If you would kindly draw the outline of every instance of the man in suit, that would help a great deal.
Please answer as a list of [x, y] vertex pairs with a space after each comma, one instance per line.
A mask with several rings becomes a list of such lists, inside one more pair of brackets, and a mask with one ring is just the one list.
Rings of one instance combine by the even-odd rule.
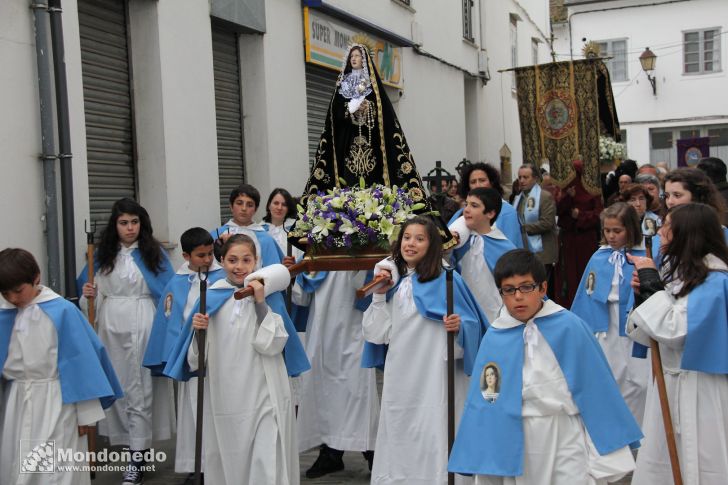
[[531, 249], [546, 267], [548, 275], [548, 291], [549, 297], [554, 298], [553, 278], [554, 266], [558, 259], [558, 246], [556, 216], [556, 205], [552, 195], [546, 190], [541, 190], [540, 183], [540, 172], [534, 164], [523, 164], [518, 171], [518, 180], [521, 191], [514, 201], [521, 225], [521, 230], [524, 246]]

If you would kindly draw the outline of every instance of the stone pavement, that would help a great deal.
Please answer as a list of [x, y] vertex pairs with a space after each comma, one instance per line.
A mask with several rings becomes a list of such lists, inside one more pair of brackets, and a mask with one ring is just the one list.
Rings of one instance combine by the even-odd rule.
[[[360, 452], [348, 452], [344, 453], [345, 470], [313, 480], [306, 479], [303, 474], [313, 463], [318, 455], [318, 449], [312, 449], [300, 455], [301, 483], [306, 484], [332, 485], [337, 484], [365, 485], [370, 483], [370, 476], [366, 461]], [[168, 455], [165, 462], [157, 464], [154, 472], [145, 473], [144, 485], [182, 485], [185, 481], [187, 475], [174, 473], [174, 440], [155, 443], [155, 450], [162, 450]], [[92, 485], [121, 485], [121, 472], [113, 472], [101, 472], [97, 473], [96, 479], [92, 481]], [[104, 438], [98, 437], [98, 448], [105, 446]], [[112, 447], [111, 449], [120, 451], [122, 447]]]
[[[370, 475], [366, 462], [361, 454], [357, 452], [348, 452], [344, 453], [345, 470], [313, 480], [306, 479], [303, 474], [313, 463], [318, 455], [318, 449], [312, 449], [300, 455], [301, 484], [324, 485], [365, 485], [370, 483]], [[154, 444], [157, 450], [161, 449], [167, 453], [167, 461], [157, 466], [156, 470], [145, 475], [145, 485], [182, 485], [185, 481], [187, 475], [174, 473], [174, 440]], [[92, 485], [121, 485], [121, 472], [104, 472], [97, 474], [96, 480], [91, 481]], [[628, 485], [631, 480], [631, 475], [615, 483], [619, 485]], [[99, 437], [99, 444], [101, 447], [103, 438]]]

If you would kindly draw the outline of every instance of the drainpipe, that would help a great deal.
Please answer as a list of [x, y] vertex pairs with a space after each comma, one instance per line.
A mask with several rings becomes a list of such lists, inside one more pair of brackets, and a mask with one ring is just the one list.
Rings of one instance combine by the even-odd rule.
[[73, 196], [72, 162], [68, 98], [62, 20], [62, 13], [61, 0], [49, 0], [48, 9], [50, 20], [55, 80], [57, 120], [58, 131], [61, 184], [62, 218], [63, 234], [64, 285], [66, 298], [77, 303], [78, 298], [75, 281], [76, 274], [74, 209]]
[[48, 5], [44, 3], [37, 3], [33, 2], [30, 7], [33, 11], [35, 27], [35, 39], [39, 95], [42, 149], [41, 158], [43, 166], [45, 229], [48, 266], [47, 271], [48, 286], [59, 294], [61, 291], [60, 242], [59, 236], [55, 162], [56, 158], [53, 134], [53, 119], [51, 83], [48, 50], [49, 42], [47, 21]]

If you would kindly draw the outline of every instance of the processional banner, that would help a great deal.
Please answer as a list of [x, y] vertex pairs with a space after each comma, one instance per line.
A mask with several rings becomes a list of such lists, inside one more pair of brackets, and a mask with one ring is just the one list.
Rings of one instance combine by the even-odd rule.
[[563, 187], [572, 181], [575, 175], [573, 160], [582, 159], [584, 168], [582, 179], [585, 189], [594, 194], [601, 194], [599, 147], [600, 134], [610, 136], [619, 141], [620, 137], [618, 120], [608, 71], [602, 60], [597, 58], [537, 65], [515, 69], [518, 105], [524, 161], [540, 165], [545, 158], [549, 161], [551, 177], [558, 186]]

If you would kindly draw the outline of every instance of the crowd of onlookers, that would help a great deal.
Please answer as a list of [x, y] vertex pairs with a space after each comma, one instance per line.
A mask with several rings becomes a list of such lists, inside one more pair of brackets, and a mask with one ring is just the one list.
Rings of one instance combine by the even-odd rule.
[[[724, 224], [728, 223], [728, 185], [725, 162], [715, 157], [705, 157], [694, 167], [669, 168], [666, 162], [639, 164], [629, 158], [601, 175], [601, 193], [595, 194], [587, 190], [581, 180], [582, 168], [581, 161], [574, 161], [576, 177], [563, 188], [552, 179], [547, 169], [524, 163], [518, 171], [519, 175], [507, 189], [497, 169], [488, 163], [464, 164], [458, 171], [459, 179], [442, 180], [440, 191], [430, 182], [431, 201], [445, 223], [451, 222], [460, 211], [469, 190], [479, 187], [491, 187], [499, 191], [505, 201], [516, 210], [522, 227], [526, 227], [520, 247], [529, 248], [528, 238], [538, 234], [542, 242], [541, 251], [535, 251], [550, 271], [551, 295], [556, 301], [566, 306], [570, 306], [585, 266], [601, 240], [600, 213], [615, 202], [626, 202], [637, 210], [643, 234], [656, 235], [669, 208], [688, 202], [702, 202], [715, 208]], [[528, 196], [521, 198], [522, 207], [516, 207], [514, 202], [522, 192], [530, 193], [535, 184], [549, 195], [540, 197], [538, 227], [526, 220]]]

